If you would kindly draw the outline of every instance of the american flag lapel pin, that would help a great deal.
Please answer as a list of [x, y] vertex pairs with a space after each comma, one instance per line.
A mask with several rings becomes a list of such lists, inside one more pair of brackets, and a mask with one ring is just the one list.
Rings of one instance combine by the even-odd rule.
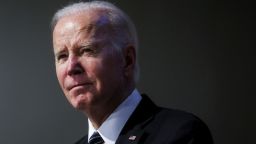
[[136, 136], [130, 136], [129, 139], [130, 140], [134, 141], [136, 138]]

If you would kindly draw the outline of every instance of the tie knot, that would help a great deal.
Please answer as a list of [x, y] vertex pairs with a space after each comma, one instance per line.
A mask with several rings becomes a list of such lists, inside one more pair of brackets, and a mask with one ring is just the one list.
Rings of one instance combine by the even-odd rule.
[[103, 144], [104, 142], [104, 141], [97, 131], [95, 131], [91, 137], [89, 139], [89, 144]]

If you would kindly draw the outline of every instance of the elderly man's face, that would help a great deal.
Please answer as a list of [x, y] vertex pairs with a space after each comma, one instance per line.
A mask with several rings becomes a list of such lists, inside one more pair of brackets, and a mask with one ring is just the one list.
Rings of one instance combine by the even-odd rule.
[[101, 17], [95, 13], [91, 13], [89, 14], [74, 14], [60, 19], [54, 29], [53, 34], [53, 43], [55, 56], [57, 77], [61, 87], [69, 102], [77, 109], [84, 109], [90, 106], [94, 106], [101, 103], [108, 103], [116, 98], [113, 96], [120, 95], [124, 80], [123, 63], [123, 59], [122, 55], [116, 51], [114, 51], [109, 41], [107, 34], [108, 28], [103, 26], [97, 28], [97, 25], [101, 25], [108, 22], [102, 17]]

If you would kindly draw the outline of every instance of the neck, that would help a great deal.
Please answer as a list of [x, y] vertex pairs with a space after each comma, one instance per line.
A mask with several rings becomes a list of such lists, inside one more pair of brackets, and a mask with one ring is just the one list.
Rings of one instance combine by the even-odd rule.
[[95, 129], [98, 129], [102, 124], [111, 114], [127, 97], [131, 94], [134, 89], [134, 88], [135, 87], [131, 88], [121, 95], [118, 95], [114, 97], [112, 97], [105, 102], [98, 105], [89, 106], [91, 107], [85, 111], [84, 112], [84, 113], [90, 120], [92, 124]]

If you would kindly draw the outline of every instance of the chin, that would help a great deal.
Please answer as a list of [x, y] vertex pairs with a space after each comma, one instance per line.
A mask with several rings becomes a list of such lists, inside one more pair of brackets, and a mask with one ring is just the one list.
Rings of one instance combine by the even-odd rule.
[[78, 96], [72, 100], [71, 99], [71, 103], [74, 108], [78, 110], [83, 110], [87, 107], [88, 103], [88, 98], [87, 98], [84, 96]]

